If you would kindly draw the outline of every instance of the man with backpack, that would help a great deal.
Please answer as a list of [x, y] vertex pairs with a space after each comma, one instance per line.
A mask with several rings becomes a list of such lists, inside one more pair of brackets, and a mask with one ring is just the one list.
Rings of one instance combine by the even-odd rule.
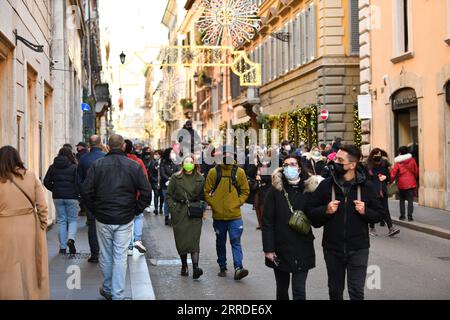
[[217, 262], [220, 268], [219, 277], [225, 277], [227, 272], [226, 247], [227, 233], [229, 234], [233, 257], [235, 271], [234, 280], [240, 280], [248, 275], [248, 270], [243, 268], [243, 254], [241, 244], [241, 238], [243, 231], [243, 222], [241, 212], [241, 207], [246, 201], [249, 195], [250, 190], [245, 171], [235, 163], [233, 147], [225, 146], [223, 150], [221, 163], [209, 171], [205, 185], [205, 199], [212, 209], [213, 213], [213, 225], [216, 235], [216, 247], [218, 258]]
[[328, 275], [329, 296], [331, 300], [343, 300], [343, 293], [345, 286], [345, 278], [347, 273], [348, 292], [351, 300], [363, 300], [370, 246], [369, 231], [369, 223], [379, 223], [383, 217], [383, 208], [372, 183], [367, 180], [364, 170], [360, 163], [361, 155], [360, 149], [353, 145], [349, 146], [341, 146], [331, 167], [331, 176], [322, 182], [310, 198], [305, 210], [306, 214], [316, 228], [324, 226], [323, 240], [322, 244]]

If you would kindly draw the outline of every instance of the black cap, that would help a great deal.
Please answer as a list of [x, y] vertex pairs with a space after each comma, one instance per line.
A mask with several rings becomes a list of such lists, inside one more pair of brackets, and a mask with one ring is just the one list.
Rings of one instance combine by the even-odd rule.
[[87, 148], [87, 144], [83, 142], [79, 142], [76, 146], [76, 147], [83, 146], [81, 147]]

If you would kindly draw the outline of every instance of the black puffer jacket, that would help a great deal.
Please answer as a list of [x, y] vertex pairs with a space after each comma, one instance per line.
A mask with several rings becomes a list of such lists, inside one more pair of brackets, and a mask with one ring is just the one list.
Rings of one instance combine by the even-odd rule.
[[66, 156], [59, 156], [55, 158], [54, 163], [50, 166], [48, 171], [44, 179], [44, 184], [47, 189], [52, 192], [53, 199], [66, 199], [70, 200], [79, 198], [79, 191], [77, 185], [77, 165], [73, 164]]
[[[368, 249], [370, 246], [368, 223], [379, 223], [383, 216], [383, 208], [377, 196], [377, 193], [372, 183], [367, 180], [363, 168], [359, 166], [357, 172], [355, 181], [350, 185], [348, 194], [346, 195], [343, 188], [336, 178], [333, 171], [331, 171], [331, 177], [323, 181], [312, 195], [306, 208], [305, 212], [315, 227], [319, 227], [324, 226], [323, 242], [322, 244], [325, 249], [336, 252], [343, 253], [363, 249]], [[332, 185], [335, 185], [336, 200], [340, 201], [340, 205], [337, 212], [333, 215], [328, 215], [326, 212], [328, 204], [332, 201]], [[357, 200], [357, 191], [359, 185], [361, 188], [361, 199], [365, 204], [366, 211], [364, 215], [360, 215], [355, 209], [354, 201]]]
[[169, 160], [162, 160], [160, 167], [160, 181], [161, 189], [163, 190], [167, 190], [167, 186], [166, 183], [170, 180], [171, 176], [181, 170], [181, 166], [176, 165], [173, 161]]
[[149, 206], [151, 201], [151, 187], [149, 181], [140, 165], [136, 162], [128, 158], [125, 153], [119, 150], [112, 150], [106, 157], [96, 161], [89, 170], [82, 189], [82, 195], [88, 207], [93, 213], [96, 219], [103, 224], [114, 225], [122, 225], [127, 224], [133, 220], [136, 216], [143, 212], [145, 208]]
[[308, 270], [315, 267], [315, 252], [313, 242], [315, 238], [311, 230], [308, 235], [302, 235], [292, 230], [288, 224], [291, 214], [287, 201], [282, 190], [285, 188], [294, 210], [303, 210], [308, 200], [308, 195], [304, 193], [304, 186], [303, 182], [293, 186], [289, 185], [282, 175], [282, 169], [278, 169], [272, 176], [272, 186], [265, 197], [262, 232], [263, 242], [263, 250], [267, 253], [275, 252], [277, 256], [281, 261], [278, 270], [286, 272], [295, 273], [304, 270]]

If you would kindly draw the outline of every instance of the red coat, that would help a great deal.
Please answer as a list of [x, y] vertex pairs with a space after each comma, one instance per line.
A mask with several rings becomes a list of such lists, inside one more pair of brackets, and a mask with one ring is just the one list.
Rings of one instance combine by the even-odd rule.
[[391, 181], [394, 181], [398, 175], [398, 182], [397, 184], [399, 189], [403, 190], [410, 189], [415, 189], [417, 186], [417, 180], [419, 176], [419, 170], [416, 162], [410, 153], [405, 155], [399, 156], [395, 159], [395, 164], [391, 172]]
[[[135, 155], [133, 154], [127, 154], [127, 157], [132, 160], [138, 163], [142, 168], [146, 177], [148, 178], [148, 174], [145, 165], [142, 160]], [[140, 195], [140, 194], [138, 191], [137, 196], [138, 199]]]

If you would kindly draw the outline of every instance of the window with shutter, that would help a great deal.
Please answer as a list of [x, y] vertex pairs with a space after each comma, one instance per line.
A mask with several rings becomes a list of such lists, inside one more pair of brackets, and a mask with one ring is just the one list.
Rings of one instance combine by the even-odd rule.
[[354, 55], [359, 55], [359, 48], [360, 50], [359, 41], [360, 32], [359, 27], [359, 0], [350, 0], [350, 12], [351, 10], [350, 16], [351, 40], [350, 38], [351, 44], [351, 54]]
[[[276, 76], [274, 77], [278, 78], [282, 73], [283, 75], [283, 62], [284, 58], [283, 51], [283, 42], [277, 39], [275, 39], [276, 46], [277, 50], [276, 69]], [[276, 32], [283, 32], [283, 29], [280, 29]]]

